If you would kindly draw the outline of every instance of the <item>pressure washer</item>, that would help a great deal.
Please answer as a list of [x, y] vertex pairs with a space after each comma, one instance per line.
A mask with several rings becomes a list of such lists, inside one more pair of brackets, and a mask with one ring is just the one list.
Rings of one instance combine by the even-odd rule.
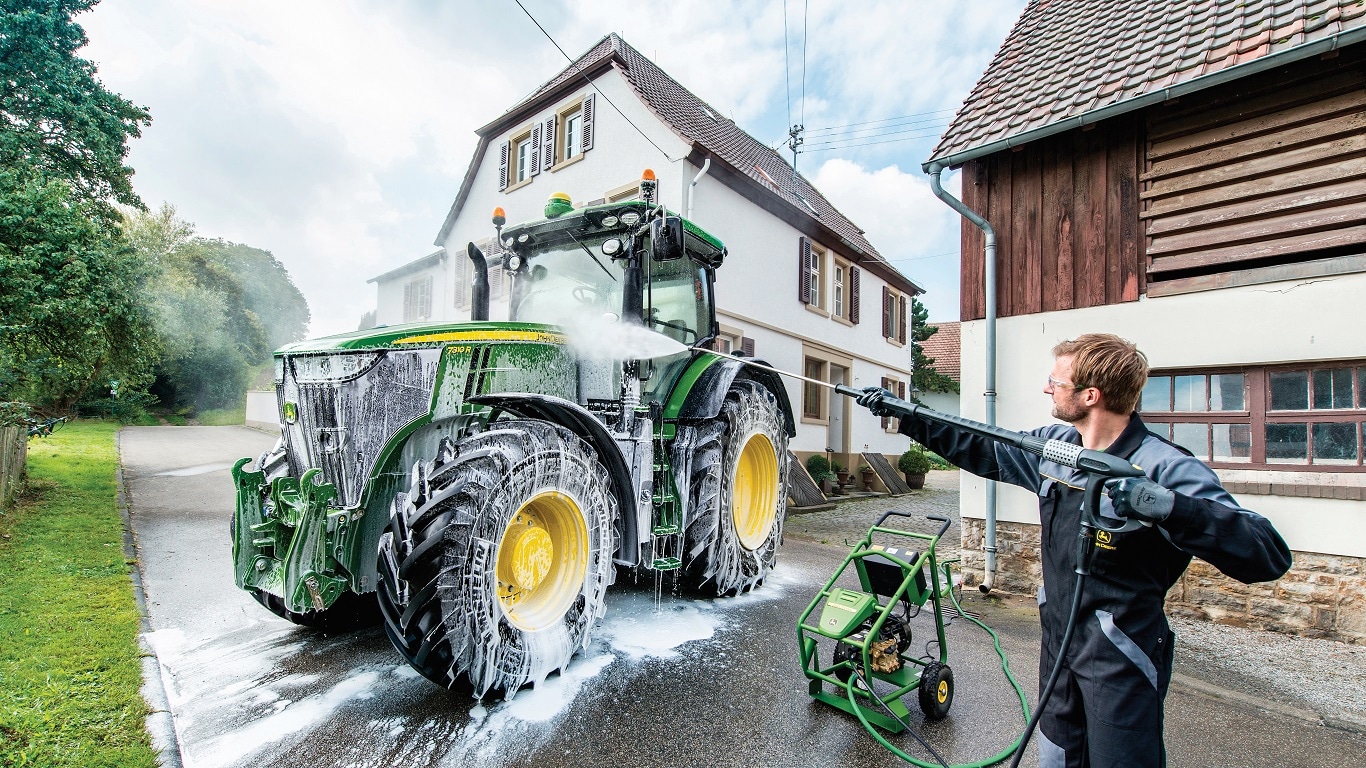
[[[907, 762], [927, 768], [950, 765], [906, 721], [909, 711], [900, 699], [917, 690], [922, 712], [929, 720], [945, 716], [952, 702], [953, 682], [943, 631], [943, 593], [935, 547], [950, 523], [943, 517], [931, 517], [943, 524], [933, 537], [882, 526], [889, 516], [908, 514], [888, 511], [853, 549], [799, 619], [797, 632], [802, 663], [812, 697], [854, 715], [879, 743]], [[1098, 511], [1107, 480], [1143, 476], [1142, 470], [1123, 458], [1063, 441], [1046, 439], [943, 413], [899, 399], [884, 389], [870, 392], [806, 377], [741, 358], [748, 364], [835, 390], [877, 409], [876, 413], [923, 420], [955, 428], [1087, 473], [1077, 547], [1075, 588], [1062, 641], [1038, 704], [1020, 737], [998, 754], [975, 763], [949, 768], [983, 768], [1011, 758], [1011, 768], [1018, 766], [1057, 681], [1073, 637], [1084, 587], [1094, 561], [1096, 533], [1117, 534], [1151, 524], [1137, 519], [1114, 520], [1118, 525], [1106, 525]], [[910, 655], [909, 610], [928, 601], [933, 605], [938, 644], [938, 659], [923, 659]], [[938, 762], [924, 762], [902, 751], [876, 731], [879, 727], [892, 733], [909, 732]], [[962, 611], [950, 588], [947, 592], [957, 611], [992, 634], [1006, 675], [1019, 696], [1024, 712], [1028, 714], [1027, 698], [1014, 679], [995, 633], [980, 621]], [[874, 534], [925, 542], [923, 552], [875, 543]], [[816, 636], [835, 641], [831, 664], [823, 667], [818, 657]], [[851, 564], [857, 569], [860, 591], [834, 586]], [[823, 691], [826, 683], [845, 690], [843, 698]], [[822, 610], [816, 627], [806, 623], [819, 606]], [[881, 682], [891, 690], [878, 693], [873, 684]], [[950, 572], [945, 568], [942, 582], [951, 585]]]

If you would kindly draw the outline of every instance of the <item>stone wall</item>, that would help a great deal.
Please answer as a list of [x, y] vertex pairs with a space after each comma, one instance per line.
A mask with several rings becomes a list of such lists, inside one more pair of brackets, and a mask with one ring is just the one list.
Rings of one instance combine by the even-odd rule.
[[[1222, 575], [1213, 567], [1196, 558], [1167, 596], [1167, 609], [1173, 615], [1207, 620], [1223, 624], [1276, 631], [1289, 634], [1366, 644], [1366, 559], [1295, 552], [1291, 571], [1275, 582], [1245, 585]], [[1034, 596], [1042, 579], [1039, 558], [1039, 525], [999, 522], [997, 528], [997, 591]], [[980, 583], [984, 570], [983, 538], [985, 521], [969, 517], [963, 521], [962, 546], [964, 582], [970, 585]]]

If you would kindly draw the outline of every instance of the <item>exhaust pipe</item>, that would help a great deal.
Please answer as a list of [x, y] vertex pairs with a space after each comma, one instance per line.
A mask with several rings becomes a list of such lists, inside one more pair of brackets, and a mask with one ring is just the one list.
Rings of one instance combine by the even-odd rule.
[[473, 264], [474, 268], [471, 303], [471, 321], [487, 321], [489, 317], [489, 309], [490, 299], [489, 290], [488, 267], [486, 258], [482, 252], [472, 241], [467, 244], [467, 253]]

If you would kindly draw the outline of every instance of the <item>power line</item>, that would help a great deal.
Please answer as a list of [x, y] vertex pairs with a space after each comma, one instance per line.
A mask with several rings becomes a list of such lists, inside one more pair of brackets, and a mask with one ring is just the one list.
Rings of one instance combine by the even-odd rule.
[[872, 135], [898, 128], [928, 124], [941, 124], [946, 125], [951, 122], [942, 117], [929, 117], [877, 126], [851, 128], [839, 130], [830, 130], [812, 137], [820, 139], [830, 139], [838, 136], [864, 133]]
[[[816, 142], [812, 145], [817, 147], [830, 145], [847, 146], [859, 146], [871, 143], [885, 143], [869, 141], [875, 139], [882, 139], [893, 136], [904, 136], [905, 140], [935, 136], [939, 134], [940, 129], [949, 125], [945, 124], [926, 126], [917, 128], [858, 137], [850, 137], [821, 142]], [[904, 134], [913, 134], [908, 136]]]
[[792, 123], [792, 114], [790, 94], [790, 65], [788, 31], [787, 8], [787, 0], [783, 0], [784, 49], [785, 59], [785, 92], [787, 103], [787, 123], [790, 127]]
[[846, 149], [877, 145], [881, 144], [901, 142], [924, 138], [931, 138], [937, 136], [936, 132], [931, 133], [870, 142], [848, 144], [837, 146], [832, 146], [806, 150], [808, 152], [816, 152]]
[[900, 263], [912, 261], [927, 260], [939, 258], [952, 255], [959, 255], [959, 251], [952, 251], [926, 256], [910, 257], [899, 259], [886, 260], [890, 263]]
[[[606, 94], [602, 92], [592, 80], [588, 78], [585, 72], [580, 69], [579, 76], [590, 85], [597, 94], [603, 97], [606, 102], [644, 138], [662, 154], [668, 162], [676, 162], [672, 157], [657, 144], [638, 126], [617, 107]], [[535, 17], [525, 7], [520, 0], [513, 0], [524, 13], [537, 27], [543, 34], [572, 65], [574, 61], [554, 39]]]
[[810, 129], [812, 131], [828, 131], [832, 130], [850, 128], [863, 125], [901, 120], [914, 117], [920, 117], [930, 115], [936, 115], [946, 113], [952, 113], [956, 111], [952, 109], [937, 110], [917, 113], [913, 113], [906, 115], [840, 125], [823, 127]]
[[809, 0], [804, 0], [803, 21], [802, 64], [801, 97], [801, 123], [804, 131], [805, 115], [805, 86], [806, 64], [807, 60], [806, 53], [808, 34]]

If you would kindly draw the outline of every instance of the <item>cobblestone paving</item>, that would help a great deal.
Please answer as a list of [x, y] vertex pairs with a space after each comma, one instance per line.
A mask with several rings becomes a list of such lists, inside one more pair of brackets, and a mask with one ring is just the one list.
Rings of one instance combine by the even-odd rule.
[[956, 557], [960, 549], [959, 510], [959, 483], [957, 470], [929, 472], [924, 488], [905, 495], [869, 497], [839, 502], [831, 509], [809, 512], [789, 510], [784, 531], [785, 535], [844, 549], [864, 536], [880, 515], [890, 509], [913, 514], [913, 520], [902, 519], [897, 523], [910, 531], [934, 533], [940, 524], [925, 520], [926, 515], [941, 515], [950, 519], [953, 523], [940, 542], [937, 554], [941, 560]]

